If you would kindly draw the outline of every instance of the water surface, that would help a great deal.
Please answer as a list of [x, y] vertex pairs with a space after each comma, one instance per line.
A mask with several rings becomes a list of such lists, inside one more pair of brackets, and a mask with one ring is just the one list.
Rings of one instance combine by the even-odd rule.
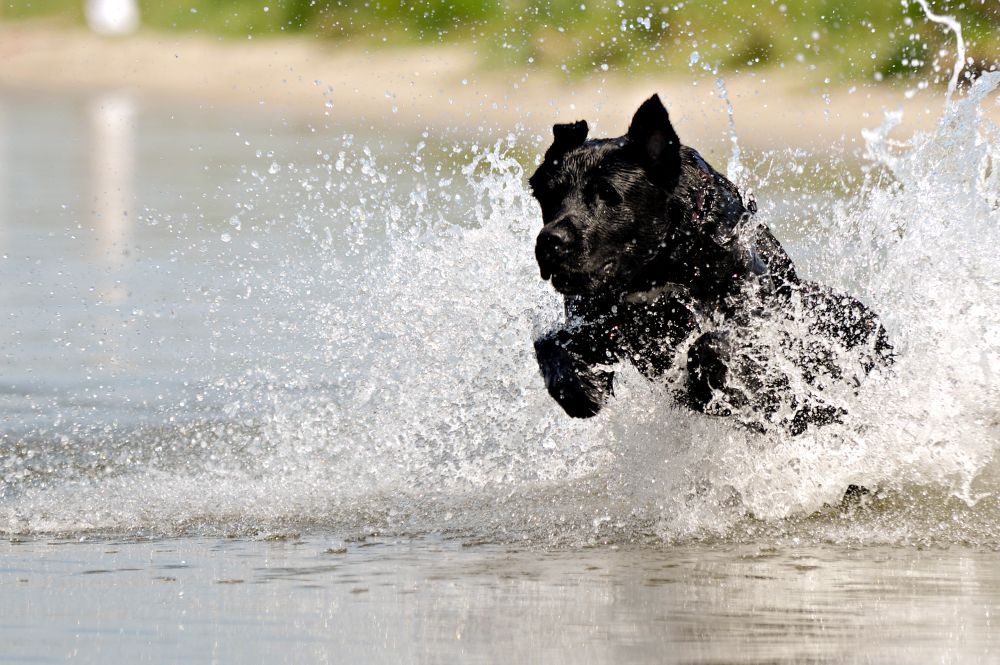
[[[559, 300], [537, 276], [531, 251], [538, 213], [525, 188], [525, 172], [543, 145], [533, 136], [431, 136], [418, 129], [351, 128], [345, 118], [312, 125], [267, 117], [161, 105], [125, 96], [0, 96], [0, 529], [0, 638], [3, 660], [287, 661], [802, 662], [989, 662], [997, 657], [991, 622], [997, 595], [1000, 483], [994, 458], [1000, 439], [999, 174], [997, 129], [977, 115], [978, 97], [992, 104], [996, 80], [988, 76], [927, 135], [895, 142], [887, 124], [867, 135], [864, 154], [713, 155], [743, 187], [755, 189], [761, 212], [806, 276], [856, 294], [880, 313], [900, 354], [895, 369], [837, 397], [852, 414], [845, 423], [794, 437], [755, 434], [673, 406], [669, 390], [620, 367], [615, 400], [596, 420], [569, 421], [547, 396], [536, 371], [529, 340], [561, 317]], [[849, 483], [873, 489], [861, 506], [840, 503]]]
[[542, 550], [483, 545], [469, 547], [439, 538], [397, 541], [378, 539], [347, 543], [312, 537], [274, 542], [193, 539], [146, 542], [21, 542], [2, 545], [0, 638], [9, 662], [57, 662], [73, 656], [91, 662], [516, 662], [577, 663], [655, 662], [674, 663], [861, 663], [994, 662], [1000, 649], [993, 618], [1000, 602], [1000, 574], [995, 555], [963, 549], [925, 551], [895, 548], [708, 546]]

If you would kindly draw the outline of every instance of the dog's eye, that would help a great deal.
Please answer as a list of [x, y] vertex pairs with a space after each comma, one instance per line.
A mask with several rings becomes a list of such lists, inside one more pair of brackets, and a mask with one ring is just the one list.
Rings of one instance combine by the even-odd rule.
[[605, 181], [598, 181], [595, 185], [595, 195], [602, 200], [606, 205], [613, 206], [620, 204], [622, 200], [621, 196], [615, 188], [609, 183]]

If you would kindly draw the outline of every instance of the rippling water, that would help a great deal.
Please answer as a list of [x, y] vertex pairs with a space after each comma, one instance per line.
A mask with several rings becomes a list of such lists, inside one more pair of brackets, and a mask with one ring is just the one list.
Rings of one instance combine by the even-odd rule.
[[56, 662], [71, 657], [89, 662], [361, 662], [730, 663], [990, 663], [996, 660], [995, 618], [1000, 602], [1000, 574], [994, 554], [957, 549], [948, 552], [879, 547], [696, 546], [527, 550], [491, 545], [466, 547], [441, 539], [342, 543], [307, 538], [271, 542], [191, 539], [177, 541], [81, 543], [0, 543], [3, 618], [0, 623], [5, 659]]
[[[539, 215], [524, 186], [542, 138], [519, 134], [485, 137], [370, 134], [147, 105], [122, 96], [83, 98], [1, 97], [0, 115], [0, 533], [29, 543], [28, 571], [53, 538], [139, 541], [162, 537], [207, 565], [218, 558], [198, 544], [229, 536], [264, 558], [254, 538], [412, 539], [424, 559], [438, 537], [471, 545], [473, 568], [445, 572], [467, 582], [500, 573], [476, 568], [519, 545], [568, 567], [564, 547], [626, 548], [631, 553], [593, 555], [645, 571], [680, 556], [701, 580], [695, 560], [710, 555], [718, 566], [744, 568], [747, 548], [778, 548], [780, 585], [814, 584], [794, 570], [792, 548], [807, 547], [820, 571], [881, 583], [867, 555], [924, 565], [921, 555], [877, 546], [971, 546], [927, 575], [951, 579], [967, 561], [989, 561], [1000, 540], [1000, 479], [994, 458], [1000, 439], [1000, 169], [1000, 136], [977, 109], [996, 100], [997, 75], [988, 74], [944, 111], [937, 131], [902, 142], [891, 139], [892, 116], [865, 136], [865, 154], [832, 156], [781, 152], [730, 160], [730, 172], [758, 195], [761, 219], [773, 227], [805, 276], [854, 293], [881, 314], [900, 356], [892, 372], [871, 378], [857, 395], [842, 395], [851, 415], [847, 422], [794, 437], [754, 434], [672, 405], [666, 390], [623, 370], [613, 404], [598, 419], [571, 422], [545, 394], [529, 341], [561, 316], [560, 300], [537, 276], [531, 247]], [[842, 492], [852, 482], [875, 491], [863, 506], [841, 507]], [[513, 574], [532, 575], [531, 555], [514, 555]], [[995, 603], [995, 579], [983, 581], [984, 607]], [[718, 611], [758, 612], [720, 597]], [[405, 569], [405, 545], [386, 550]], [[69, 555], [92, 560], [103, 544]], [[587, 596], [595, 583], [578, 580], [574, 586]]]

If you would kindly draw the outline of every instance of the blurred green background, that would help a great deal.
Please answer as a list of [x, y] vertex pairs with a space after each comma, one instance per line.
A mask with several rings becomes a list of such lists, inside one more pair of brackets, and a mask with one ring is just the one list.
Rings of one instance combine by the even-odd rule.
[[[725, 0], [655, 3], [632, 0], [521, 0], [502, 4], [460, 0], [432, 0], [416, 3], [387, 0], [140, 0], [144, 30], [178, 31], [235, 37], [277, 37], [294, 33], [365, 48], [406, 46], [421, 43], [463, 43], [475, 50], [485, 68], [511, 66], [561, 70], [571, 74], [606, 70], [637, 72], [653, 68], [706, 67], [732, 73], [757, 68], [793, 66], [839, 82], [922, 78], [934, 83], [946, 82], [952, 70], [955, 40], [945, 29], [926, 20], [916, 1], [881, 0], [872, 2], [827, 0]], [[1000, 55], [1000, 0], [935, 0], [930, 3], [935, 13], [955, 16], [962, 24], [970, 59], [966, 78], [995, 67]], [[83, 0], [2, 0], [0, 18], [9, 20], [42, 19], [82, 24]]]

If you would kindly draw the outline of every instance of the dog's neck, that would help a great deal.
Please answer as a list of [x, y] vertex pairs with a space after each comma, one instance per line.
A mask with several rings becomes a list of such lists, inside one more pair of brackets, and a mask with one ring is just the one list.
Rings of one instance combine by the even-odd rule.
[[735, 240], [740, 227], [751, 217], [735, 185], [711, 167], [694, 149], [684, 146], [681, 151], [682, 167], [678, 182], [667, 196], [665, 215], [668, 220], [675, 220], [666, 228], [659, 253], [653, 255], [629, 286], [622, 298], [626, 300], [649, 299], [667, 287], [672, 293], [682, 289], [701, 300], [713, 300], [726, 297], [736, 290], [749, 275], [760, 272], [760, 266], [748, 265], [745, 255], [739, 249]]
[[701, 184], [695, 195], [695, 205], [692, 211], [689, 223], [694, 224], [703, 224], [706, 220], [707, 213], [715, 202], [716, 176], [718, 175], [696, 151], [691, 148], [689, 158], [697, 169], [696, 173], [701, 178]]

